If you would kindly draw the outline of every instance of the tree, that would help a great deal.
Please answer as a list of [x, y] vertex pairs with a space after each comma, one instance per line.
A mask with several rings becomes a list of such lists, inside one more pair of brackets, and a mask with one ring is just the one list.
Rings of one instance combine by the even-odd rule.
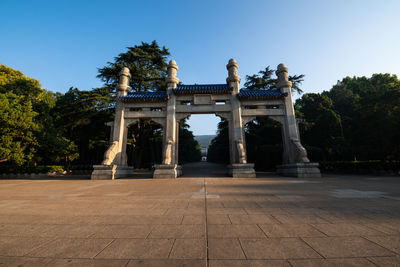
[[[54, 93], [41, 88], [39, 81], [26, 76], [21, 72], [13, 69], [4, 65], [0, 65], [0, 93], [3, 97], [4, 105], [8, 104], [10, 110], [2, 114], [19, 121], [9, 122], [2, 124], [2, 130], [6, 133], [11, 134], [7, 137], [3, 135], [3, 140], [8, 140], [10, 142], [8, 147], [13, 146], [14, 150], [11, 154], [10, 163], [20, 165], [24, 163], [33, 164], [48, 164], [59, 163], [71, 160], [77, 157], [74, 143], [69, 140], [62, 135], [62, 128], [55, 128], [52, 111], [55, 105], [56, 97]], [[26, 113], [26, 120], [23, 114], [17, 115], [22, 111]], [[22, 134], [17, 134], [19, 130], [25, 130]], [[24, 108], [20, 107], [23, 104]], [[2, 147], [6, 150], [8, 148]]]
[[299, 126], [304, 145], [308, 148], [311, 159], [318, 161], [325, 160], [395, 160], [400, 158], [400, 143], [399, 139], [400, 125], [400, 81], [395, 75], [385, 74], [373, 74], [371, 78], [363, 77], [346, 77], [340, 81], [329, 90], [319, 94], [307, 94], [296, 101], [296, 108], [301, 116], [306, 120]]
[[[69, 144], [63, 140], [59, 140], [59, 148], [62, 149], [65, 160], [69, 162], [73, 158], [77, 158], [76, 163], [81, 164], [90, 165], [98, 163], [102, 161], [104, 152], [107, 148], [109, 144], [110, 128], [106, 123], [112, 121], [113, 110], [110, 106], [110, 100], [109, 92], [102, 88], [95, 89], [91, 91], [86, 91], [71, 87], [64, 95], [59, 95], [52, 111], [57, 129], [61, 129], [64, 136], [69, 140], [73, 140], [74, 144]], [[75, 143], [79, 156], [72, 154], [69, 156], [65, 156], [65, 153], [73, 148]]]
[[181, 120], [179, 126], [179, 140], [178, 138], [179, 143], [178, 154], [179, 163], [193, 162], [200, 161], [202, 157], [200, 144], [198, 142], [194, 137], [193, 133], [189, 129], [189, 125], [184, 121], [186, 120]]
[[207, 161], [212, 162], [219, 163], [228, 164], [230, 160], [229, 147], [229, 130], [228, 121], [227, 121], [223, 119], [222, 118], [220, 123], [218, 123], [218, 128], [216, 137], [212, 140], [208, 148]]
[[343, 119], [342, 125], [343, 129], [344, 137], [349, 142], [352, 149], [352, 158], [362, 160], [380, 159], [381, 160], [396, 159], [400, 158], [400, 144], [398, 136], [400, 120], [399, 112], [400, 106], [400, 81], [396, 75], [384, 74], [373, 74], [371, 78], [363, 77], [346, 77], [339, 82], [329, 91], [323, 93], [332, 99], [334, 108]]
[[329, 97], [319, 94], [310, 93], [304, 95], [299, 99], [297, 100], [295, 105], [298, 117], [303, 119], [306, 121], [300, 124], [300, 130], [303, 144], [306, 146], [310, 159], [318, 161], [337, 160], [341, 157], [344, 159], [344, 151], [348, 148], [345, 144], [341, 124], [341, 116], [333, 110], [333, 102]]
[[154, 91], [165, 90], [166, 87], [165, 78], [167, 74], [167, 58], [170, 54], [168, 50], [164, 47], [160, 48], [156, 41], [154, 41], [150, 44], [143, 41], [140, 46], [136, 45], [133, 47], [127, 47], [128, 51], [119, 54], [114, 60], [114, 62], [108, 62], [106, 66], [98, 70], [99, 72], [98, 77], [104, 82], [106, 87], [114, 90], [118, 84], [119, 74], [120, 70], [124, 67], [129, 67], [131, 74], [130, 85], [133, 90], [139, 92]]
[[21, 165], [33, 158], [37, 145], [37, 141], [34, 134], [38, 127], [34, 120], [37, 115], [37, 113], [33, 111], [31, 102], [23, 97], [17, 95], [12, 92], [8, 92], [6, 93], [0, 93], [0, 162], [7, 162], [12, 164]]
[[[277, 78], [272, 78], [276, 70], [270, 69], [270, 66], [268, 66], [263, 70], [259, 71], [258, 74], [251, 75], [246, 77], [246, 81], [244, 85], [245, 88], [251, 90], [261, 90], [259, 89], [265, 90], [276, 89]], [[295, 75], [291, 76], [289, 75], [288, 79], [292, 82], [292, 90], [300, 94], [304, 91], [299, 87], [304, 79], [304, 75], [303, 74], [299, 75]]]

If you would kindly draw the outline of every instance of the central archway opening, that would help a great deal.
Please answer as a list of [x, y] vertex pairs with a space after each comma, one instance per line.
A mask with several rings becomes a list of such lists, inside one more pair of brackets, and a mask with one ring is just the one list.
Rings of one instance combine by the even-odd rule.
[[[179, 162], [182, 166], [182, 178], [199, 177], [227, 177], [227, 164], [229, 164], [229, 139], [226, 148], [227, 161], [218, 162], [210, 161], [209, 154], [210, 145], [217, 140], [215, 139], [218, 133], [218, 126], [221, 122], [221, 119], [214, 114], [192, 114], [188, 119], [182, 120], [188, 127], [199, 147], [201, 152], [201, 157], [196, 161], [189, 161], [179, 153]], [[178, 151], [182, 151], [183, 148], [180, 147]]]

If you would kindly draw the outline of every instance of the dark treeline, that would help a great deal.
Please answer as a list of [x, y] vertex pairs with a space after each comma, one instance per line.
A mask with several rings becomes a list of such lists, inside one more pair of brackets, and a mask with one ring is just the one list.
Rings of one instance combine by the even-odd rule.
[[[374, 161], [387, 162], [398, 161], [400, 157], [400, 81], [395, 75], [385, 74], [375, 74], [370, 77], [347, 77], [340, 81], [329, 90], [317, 94], [311, 93], [305, 94], [295, 102], [296, 117], [300, 119], [299, 128], [303, 144], [307, 149], [310, 160], [317, 162], [356, 161]], [[245, 126], [248, 161], [254, 162], [257, 170], [272, 170], [282, 162], [282, 146], [280, 124], [266, 118], [257, 118]], [[221, 122], [218, 126], [218, 134], [209, 147], [209, 153], [208, 160], [213, 162], [228, 163], [228, 126], [226, 122]], [[260, 71], [258, 75], [246, 76], [245, 88], [255, 90], [264, 89], [268, 90], [274, 87], [275, 81], [272, 77], [273, 71], [268, 68], [264, 71]], [[301, 92], [300, 85], [304, 75], [291, 77], [295, 91]]]
[[[152, 43], [143, 43], [132, 47], [128, 47], [126, 52], [121, 53], [104, 67], [99, 69], [98, 77], [105, 83], [103, 87], [85, 91], [75, 88], [71, 88], [64, 94], [51, 92], [41, 88], [39, 81], [26, 76], [21, 72], [0, 64], [0, 166], [62, 165], [68, 168], [72, 165], [88, 165], [98, 164], [102, 161], [104, 152], [108, 148], [111, 128], [105, 124], [114, 120], [115, 89], [118, 82], [118, 75], [122, 67], [129, 67], [132, 76], [130, 82], [132, 90], [144, 92], [149, 91], [161, 91], [166, 89], [165, 78], [167, 74], [167, 59], [170, 54], [167, 48], [159, 46], [154, 40]], [[161, 162], [162, 127], [150, 120], [142, 120], [137, 124], [130, 126], [128, 140], [128, 152], [129, 164], [139, 168], [150, 168], [152, 164]], [[200, 146], [194, 138], [187, 124], [183, 121], [180, 126], [180, 141], [179, 158], [188, 161], [195, 161], [200, 160], [201, 156]]]

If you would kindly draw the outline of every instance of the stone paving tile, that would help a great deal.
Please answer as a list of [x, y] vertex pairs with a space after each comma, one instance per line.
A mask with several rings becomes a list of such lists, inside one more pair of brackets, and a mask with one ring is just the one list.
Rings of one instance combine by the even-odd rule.
[[245, 208], [246, 213], [249, 214], [268, 214], [266, 215], [275, 214], [288, 214], [286, 210], [285, 212], [282, 208], [278, 207], [272, 208], [274, 207], [264, 207], [260, 208]]
[[311, 226], [307, 224], [260, 224], [259, 227], [263, 230], [267, 237], [325, 237], [326, 235]]
[[150, 234], [148, 238], [204, 238], [205, 236], [205, 227], [202, 223], [202, 225], [160, 225], [154, 226], [154, 227]]
[[50, 225], [38, 225], [32, 224], [34, 225], [26, 224], [3, 224], [5, 225], [0, 225], [0, 236], [1, 236], [7, 237], [5, 236], [13, 237], [45, 237], [47, 234], [47, 230], [50, 230], [48, 229], [54, 226]]
[[97, 259], [167, 259], [173, 245], [174, 239], [116, 239], [107, 247], [96, 256]]
[[123, 267], [127, 265], [129, 260], [102, 259], [55, 259], [48, 264], [48, 266], [66, 267], [70, 267], [74, 266], [78, 267], [82, 266], [95, 267]]
[[155, 226], [145, 225], [106, 225], [96, 231], [91, 237], [92, 238], [146, 238]]
[[242, 215], [239, 214], [233, 214], [229, 215], [229, 217], [233, 225], [234, 224], [278, 224], [281, 223], [272, 217], [273, 216], [262, 214]]
[[289, 260], [290, 264], [294, 267], [333, 267], [337, 266], [346, 267], [370, 267], [377, 266], [364, 258], [351, 258], [349, 259], [317, 259], [295, 260]]
[[54, 239], [46, 238], [35, 238], [13, 237], [8, 237], [6, 238], [0, 238], [0, 255], [3, 256], [21, 256], [25, 255], [34, 249], [39, 247], [53, 240]]
[[167, 267], [165, 266], [172, 267], [182, 267], [186, 266], [195, 267], [202, 267], [206, 266], [206, 260], [184, 260], [170, 259], [167, 259], [163, 260], [130, 260], [126, 267]]
[[183, 218], [182, 224], [205, 224], [205, 216], [201, 215], [185, 215]]
[[298, 223], [307, 224], [327, 223], [329, 222], [321, 218], [314, 214], [294, 214], [290, 215], [282, 214], [274, 214], [273, 217], [283, 224], [300, 224]]
[[246, 214], [246, 211], [242, 208], [208, 208], [207, 211], [208, 216], [210, 214], [212, 215], [217, 214]]
[[100, 231], [103, 227], [104, 226], [92, 225], [53, 225], [47, 228], [49, 229], [44, 233], [43, 237], [48, 237], [69, 238], [84, 238], [89, 237], [95, 233], [96, 231]]
[[330, 208], [329, 209], [325, 208], [326, 209], [323, 208], [319, 211], [315, 213], [321, 218], [329, 222], [330, 223], [337, 223], [352, 222], [357, 223], [364, 222], [367, 218], [364, 216], [360, 214], [355, 210], [351, 211], [347, 211], [343, 210], [335, 211]]
[[335, 224], [312, 224], [312, 226], [316, 228], [320, 231], [324, 233], [329, 236], [361, 236], [377, 235], [381, 235], [385, 234], [381, 232], [367, 227], [359, 224], [339, 223]]
[[399, 254], [400, 254], [400, 236], [369, 236], [365, 238], [384, 247]]
[[172, 208], [169, 208], [165, 215], [204, 215], [205, 213], [205, 209], [203, 208], [183, 208], [185, 209], [180, 208], [176, 209]]
[[21, 257], [1, 257], [0, 255], [0, 266], [16, 267], [29, 266], [33, 267], [40, 266], [44, 266], [52, 262], [52, 259], [48, 258], [41, 258]]
[[399, 235], [400, 233], [400, 223], [381, 222], [376, 222], [374, 223], [364, 223], [364, 225], [370, 228], [377, 230], [386, 234], [393, 235]]
[[287, 261], [283, 260], [210, 260], [209, 262], [209, 266], [212, 267], [263, 267], [267, 266], [272, 267], [291, 267], [291, 266]]
[[282, 238], [266, 239], [268, 238], [260, 239], [250, 239], [240, 238], [240, 242], [243, 248], [245, 254], [248, 259], [283, 259], [316, 258], [321, 258], [321, 256], [317, 253], [305, 243], [301, 240], [297, 238]]
[[400, 266], [400, 256], [397, 256], [393, 257], [369, 257], [368, 259], [379, 266], [384, 266], [391, 267]]
[[228, 216], [229, 215], [223, 215], [211, 214], [207, 216], [207, 223], [208, 225], [215, 224], [231, 224], [231, 222]]
[[206, 253], [206, 243], [205, 239], [176, 239], [173, 246], [172, 250], [169, 256], [169, 258], [174, 259], [205, 259]]
[[232, 201], [222, 201], [221, 200], [223, 207], [228, 208], [257, 208], [261, 207], [255, 202], [251, 201], [239, 201], [236, 200]]
[[325, 237], [321, 238], [303, 238], [303, 240], [322, 255], [327, 258], [354, 257], [382, 256], [389, 256], [394, 255], [392, 252], [363, 238], [359, 237]]
[[114, 239], [58, 239], [46, 244], [28, 253], [27, 256], [42, 257], [72, 258], [92, 258], [95, 256], [111, 243]]
[[257, 225], [208, 225], [208, 237], [211, 238], [240, 238], [238, 237], [256, 238], [265, 237], [264, 233], [263, 233]]
[[244, 259], [246, 258], [243, 252], [240, 244], [238, 240], [239, 239], [223, 239], [209, 238], [208, 241], [208, 258], [211, 259]]

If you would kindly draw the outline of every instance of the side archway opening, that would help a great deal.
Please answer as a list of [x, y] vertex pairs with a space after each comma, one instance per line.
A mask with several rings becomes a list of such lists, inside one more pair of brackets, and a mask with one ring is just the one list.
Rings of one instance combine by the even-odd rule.
[[255, 164], [255, 169], [258, 171], [276, 171], [276, 166], [282, 164], [283, 145], [281, 124], [278, 122], [268, 117], [256, 117], [256, 118], [246, 123], [244, 128], [245, 134], [247, 157], [247, 161]]
[[127, 162], [128, 166], [132, 166], [136, 169], [151, 169], [154, 164], [160, 164], [162, 159], [163, 130], [163, 127], [158, 123], [150, 119], [140, 119], [136, 122], [128, 125], [127, 138], [126, 155], [127, 153]]

